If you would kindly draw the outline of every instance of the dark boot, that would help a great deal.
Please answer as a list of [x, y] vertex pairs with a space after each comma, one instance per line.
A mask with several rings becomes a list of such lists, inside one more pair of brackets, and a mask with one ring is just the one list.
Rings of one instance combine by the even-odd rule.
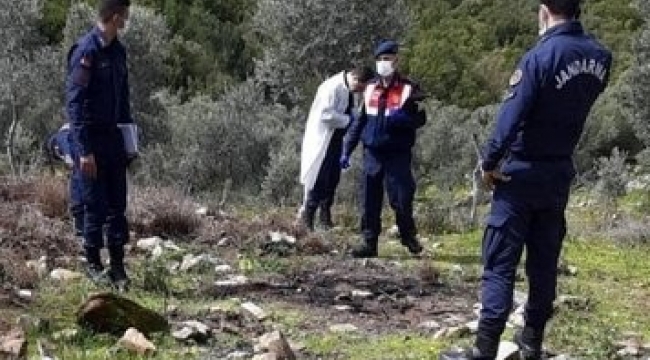
[[94, 247], [84, 247], [87, 264], [85, 270], [86, 275], [91, 281], [97, 285], [105, 285], [106, 281], [106, 274], [103, 266], [101, 262], [100, 248]]
[[423, 248], [419, 241], [414, 237], [410, 237], [405, 239], [403, 237], [401, 240], [402, 245], [404, 245], [408, 249], [411, 254], [415, 255], [419, 255], [423, 250]]
[[542, 359], [542, 353], [543, 331], [539, 331], [530, 327], [524, 327], [524, 328], [515, 332], [513, 342], [519, 347], [521, 358], [525, 360], [535, 360]]
[[130, 282], [125, 270], [124, 263], [124, 250], [123, 246], [115, 246], [109, 248], [110, 263], [110, 267], [108, 275], [112, 284], [118, 292], [124, 292], [128, 291], [129, 284]]
[[469, 347], [471, 348], [457, 349], [451, 349], [444, 352], [439, 355], [439, 360], [491, 360], [495, 359], [495, 356], [486, 356], [481, 353], [480, 350], [475, 347]]
[[357, 246], [351, 251], [351, 255], [355, 258], [373, 258], [378, 256], [378, 252], [377, 239], [366, 239], [363, 243]]
[[334, 225], [332, 219], [331, 211], [329, 206], [321, 206], [320, 209], [319, 213], [320, 225], [325, 229], [330, 229], [335, 226]]
[[314, 231], [314, 220], [316, 209], [316, 207], [308, 205], [306, 205], [302, 214], [302, 221], [304, 226], [310, 231]]

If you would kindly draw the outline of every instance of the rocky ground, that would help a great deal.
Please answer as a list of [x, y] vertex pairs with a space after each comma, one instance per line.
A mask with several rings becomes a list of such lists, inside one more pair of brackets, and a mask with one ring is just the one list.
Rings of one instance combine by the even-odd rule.
[[[426, 255], [413, 259], [389, 232], [383, 239], [380, 259], [354, 260], [345, 255], [347, 248], [357, 240], [349, 227], [309, 234], [294, 223], [290, 210], [273, 209], [263, 214], [196, 203], [167, 189], [137, 189], [131, 200], [132, 241], [128, 248], [128, 265], [133, 281], [132, 291], [117, 297], [106, 288], [96, 287], [83, 278], [79, 243], [71, 234], [65, 208], [65, 183], [59, 178], [17, 183], [5, 181], [0, 190], [0, 352], [35, 358], [81, 359], [126, 358], [156, 354], [157, 358], [244, 359], [431, 359], [451, 344], [468, 344], [476, 327], [479, 276], [478, 233], [425, 237]], [[563, 277], [558, 305], [559, 319], [550, 342], [550, 358], [642, 358], [648, 354], [647, 305], [632, 306], [648, 296], [650, 268], [628, 256], [624, 273], [620, 268], [601, 272], [600, 258], [575, 256], [578, 266], [564, 260], [561, 270]], [[606, 301], [599, 283], [586, 282], [595, 276], [603, 283], [635, 284], [626, 298]], [[520, 326], [524, 293], [517, 291], [510, 327]], [[518, 358], [512, 344], [504, 341], [504, 359]], [[605, 259], [614, 255], [599, 248], [594, 251]], [[616, 315], [611, 315], [611, 306], [620, 306]]]

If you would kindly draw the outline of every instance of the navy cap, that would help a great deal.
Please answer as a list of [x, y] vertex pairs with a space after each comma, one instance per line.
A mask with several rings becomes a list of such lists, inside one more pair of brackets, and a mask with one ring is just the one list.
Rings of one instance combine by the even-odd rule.
[[375, 58], [381, 56], [379, 55], [388, 54], [397, 54], [398, 52], [399, 46], [397, 42], [392, 40], [381, 40], [376, 47], [374, 51], [374, 54]]

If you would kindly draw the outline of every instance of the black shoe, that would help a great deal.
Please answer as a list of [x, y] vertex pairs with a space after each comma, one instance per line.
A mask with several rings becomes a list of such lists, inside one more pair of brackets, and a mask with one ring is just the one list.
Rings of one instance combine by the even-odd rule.
[[123, 264], [120, 264], [116, 266], [112, 265], [108, 272], [108, 276], [113, 287], [119, 292], [127, 292], [129, 289], [130, 281], [125, 271]]
[[368, 244], [369, 243], [364, 242], [364, 243], [352, 249], [351, 253], [352, 257], [357, 258], [373, 258], [378, 257], [378, 251], [377, 246], [373, 246]]
[[310, 231], [314, 231], [314, 221], [315, 213], [316, 209], [311, 207], [305, 207], [305, 208], [301, 216], [301, 219], [304, 226]]
[[482, 355], [478, 349], [474, 347], [459, 349], [457, 348], [451, 349], [441, 353], [439, 356], [439, 360], [491, 360], [495, 359], [495, 356], [488, 356]]
[[524, 328], [524, 329], [516, 331], [513, 338], [513, 342], [519, 347], [520, 357], [524, 360], [542, 360], [542, 341], [543, 337], [533, 330], [529, 328]]
[[413, 238], [406, 240], [402, 239], [401, 242], [409, 251], [410, 253], [414, 255], [418, 255], [423, 251], [423, 247], [422, 246], [418, 240], [414, 238]]
[[332, 219], [331, 212], [329, 208], [321, 207], [320, 209], [319, 216], [320, 224], [323, 229], [330, 229], [334, 227], [334, 225]]
[[112, 284], [115, 289], [120, 292], [124, 292], [128, 291], [129, 284], [130, 282], [124, 268], [124, 246], [112, 246], [107, 249], [109, 250], [110, 262], [109, 277]]
[[101, 264], [95, 263], [89, 263], [85, 269], [85, 273], [89, 280], [98, 286], [103, 286], [107, 284], [108, 280], [106, 272]]

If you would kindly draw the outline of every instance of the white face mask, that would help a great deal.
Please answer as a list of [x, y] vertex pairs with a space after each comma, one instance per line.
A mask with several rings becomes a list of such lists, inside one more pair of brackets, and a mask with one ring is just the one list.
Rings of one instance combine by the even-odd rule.
[[378, 74], [382, 77], [387, 77], [391, 76], [394, 72], [395, 70], [393, 66], [393, 62], [389, 60], [383, 60], [381, 61], [377, 61], [376, 64], [376, 69]]

